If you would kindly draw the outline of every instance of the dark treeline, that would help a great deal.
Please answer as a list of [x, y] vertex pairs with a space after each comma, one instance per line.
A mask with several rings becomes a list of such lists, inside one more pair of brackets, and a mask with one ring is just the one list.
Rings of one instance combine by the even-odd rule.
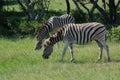
[[[52, 1], [50, 0], [0, 0], [0, 35], [3, 35], [8, 36], [16, 34], [19, 35], [33, 34], [34, 36], [35, 31], [40, 24], [42, 24], [43, 21], [47, 20], [50, 16], [54, 15], [58, 15], [65, 14], [65, 12], [63, 11], [54, 11], [49, 10], [49, 6]], [[71, 9], [71, 3], [69, 2], [70, 0], [65, 0], [63, 3], [63, 4], [66, 3], [66, 13], [70, 14], [74, 16], [76, 20], [76, 23], [91, 22], [95, 21], [103, 23], [106, 25], [107, 25], [107, 29], [111, 29], [111, 27], [120, 25], [120, 0], [71, 0], [73, 3], [76, 7], [76, 9], [75, 10]], [[6, 9], [5, 10], [4, 6], [12, 5], [15, 4], [19, 5], [21, 11], [19, 12], [15, 11], [14, 8], [12, 10]], [[91, 6], [91, 8], [90, 8], [86, 5], [90, 4]], [[100, 6], [99, 1], [101, 1], [101, 5]], [[95, 10], [97, 10], [97, 13], [95, 13]]]

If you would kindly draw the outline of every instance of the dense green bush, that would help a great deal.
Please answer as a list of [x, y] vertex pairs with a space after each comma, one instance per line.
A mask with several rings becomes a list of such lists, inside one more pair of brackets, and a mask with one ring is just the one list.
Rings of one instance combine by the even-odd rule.
[[112, 35], [114, 40], [120, 41], [120, 26], [116, 28], [113, 28], [112, 31]]
[[120, 41], [120, 25], [119, 27], [115, 27], [111, 28], [112, 29], [108, 31], [107, 34], [107, 38], [111, 41], [112, 40], [116, 41]]
[[86, 14], [85, 12], [83, 17], [78, 10], [72, 10], [71, 13], [71, 15], [73, 15], [75, 19], [75, 22], [78, 23], [82, 23], [88, 21], [88, 19]]
[[34, 34], [35, 30], [36, 26], [37, 27], [39, 23], [37, 21], [33, 21], [21, 20], [20, 23], [19, 28], [20, 32], [22, 35], [29, 34]]
[[18, 28], [19, 23], [20, 19], [16, 17], [12, 16], [13, 17], [6, 17], [2, 20], [2, 24], [0, 26], [0, 35], [10, 36], [11, 35], [18, 32], [19, 31]]

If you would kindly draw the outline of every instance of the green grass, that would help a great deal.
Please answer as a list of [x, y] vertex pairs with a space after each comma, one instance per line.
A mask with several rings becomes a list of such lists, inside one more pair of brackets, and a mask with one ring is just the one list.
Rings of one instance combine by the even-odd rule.
[[[60, 1], [56, 0], [52, 0], [50, 1], [49, 10], [60, 11], [61, 10], [62, 11], [66, 11], [66, 7], [67, 8], [65, 0], [58, 0]], [[12, 10], [16, 11], [21, 12], [20, 5], [15, 1], [13, 1], [9, 2], [11, 1], [5, 3], [7, 4], [4, 6], [4, 10], [5, 9], [9, 11], [14, 11]], [[71, 9], [75, 9], [76, 7], [72, 1], [70, 1]], [[11, 3], [15, 2], [14, 3], [14, 4]]]
[[20, 39], [16, 39], [0, 38], [0, 80], [119, 80], [120, 78], [119, 73], [120, 75], [120, 43], [110, 42], [108, 42], [108, 44], [110, 48], [111, 62], [107, 63], [106, 60], [106, 54], [104, 49], [103, 59], [99, 62], [97, 63], [95, 62], [98, 56], [98, 48], [96, 44], [94, 42], [87, 45], [74, 45], [74, 49], [75, 61], [71, 63], [70, 61], [70, 57], [69, 50], [67, 50], [64, 60], [64, 62], [60, 62], [61, 53], [63, 48], [63, 44], [61, 41], [60, 44], [61, 44], [59, 48], [58, 49], [56, 44], [53, 48], [57, 47], [56, 48], [52, 54], [49, 59], [46, 60], [41, 57], [43, 49], [38, 51], [34, 51], [35, 41], [35, 40], [36, 39], [27, 37], [28, 38]]
[[[60, 1], [56, 0], [51, 0], [49, 8], [49, 10], [53, 10], [60, 11], [58, 10], [65, 11], [66, 11], [67, 7], [66, 5], [66, 1], [64, 0], [58, 0]], [[76, 7], [73, 2], [74, 1], [70, 0], [70, 3], [71, 9], [75, 9]]]

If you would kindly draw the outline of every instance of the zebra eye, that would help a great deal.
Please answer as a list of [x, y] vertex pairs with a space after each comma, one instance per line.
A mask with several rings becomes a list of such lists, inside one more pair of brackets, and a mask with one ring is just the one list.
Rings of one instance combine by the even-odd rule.
[[46, 47], [48, 46], [45, 44], [43, 44], [44, 49]]

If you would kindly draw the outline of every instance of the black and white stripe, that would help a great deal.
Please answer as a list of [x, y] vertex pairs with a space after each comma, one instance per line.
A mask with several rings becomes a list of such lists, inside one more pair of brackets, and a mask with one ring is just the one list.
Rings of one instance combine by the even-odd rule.
[[36, 45], [36, 49], [35, 47], [36, 50], [41, 48], [42, 46], [41, 45], [43, 40], [47, 34], [51, 32], [52, 33], [54, 33], [66, 24], [70, 23], [74, 23], [75, 20], [74, 17], [68, 14], [65, 14], [61, 16], [54, 16], [50, 17], [46, 23], [41, 27], [40, 28], [37, 32], [36, 38], [37, 36], [37, 41], [38, 41]]
[[[64, 48], [62, 54], [61, 60], [63, 60], [63, 58], [67, 48], [69, 47], [71, 54], [71, 61], [74, 60], [73, 51], [73, 45], [72, 45], [73, 43], [80, 44], [85, 44], [93, 40], [95, 40], [97, 43], [100, 50], [99, 61], [102, 57], [102, 52], [103, 48], [105, 48], [107, 53], [107, 60], [110, 61], [109, 51], [108, 46], [107, 46], [105, 41], [106, 29], [104, 25], [100, 23], [94, 22], [90, 23], [76, 24], [68, 24], [66, 25], [59, 31], [54, 35], [51, 37], [46, 41], [44, 43], [45, 48], [43, 53], [43, 57], [48, 55], [48, 57], [50, 53], [51, 55], [52, 48], [51, 48], [54, 44], [62, 40], [64, 41]], [[50, 46], [51, 46], [51, 47], [47, 47]]]

